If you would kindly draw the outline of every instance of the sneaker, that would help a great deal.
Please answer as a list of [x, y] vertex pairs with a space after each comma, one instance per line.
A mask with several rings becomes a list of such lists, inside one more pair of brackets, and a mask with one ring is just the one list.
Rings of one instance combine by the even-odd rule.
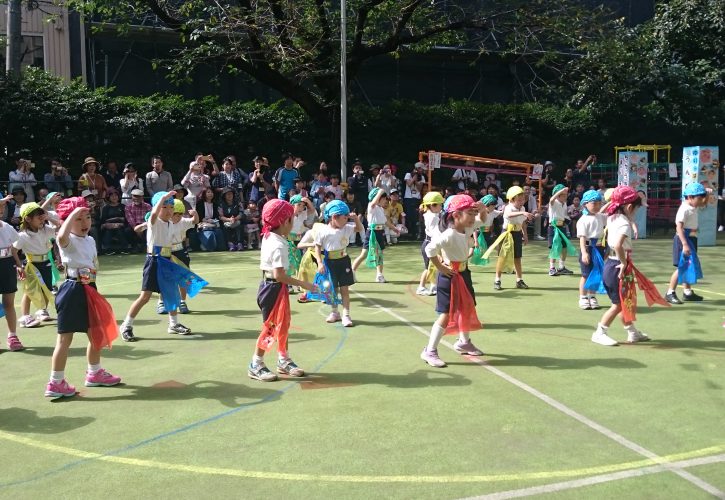
[[588, 310], [592, 309], [590, 300], [588, 297], [584, 297], [579, 299], [579, 305], [580, 309], [584, 310]]
[[574, 274], [573, 271], [572, 271], [565, 267], [561, 267], [556, 271], [560, 274], [565, 275], [570, 275]]
[[237, 250], [236, 245], [232, 243], [228, 243], [228, 249], [231, 253], [232, 252]]
[[11, 351], [19, 351], [24, 350], [24, 346], [23, 345], [17, 336], [13, 335], [7, 337], [7, 342], [8, 350]]
[[529, 286], [522, 280], [518, 280], [516, 283], [516, 288], [519, 289], [529, 289]]
[[549, 271], [548, 275], [552, 277], [554, 276], [558, 276], [559, 274], [559, 273], [556, 268], [550, 268]]
[[676, 292], [671, 292], [673, 293], [668, 293], [665, 295], [665, 299], [668, 303], [673, 304], [682, 304], [683, 302], [677, 297]]
[[460, 339], [454, 343], [454, 349], [461, 354], [473, 356], [481, 356], [485, 354], [473, 344], [472, 341], [462, 342], [461, 343]]
[[539, 236], [534, 236], [534, 240], [538, 241], [542, 241], [546, 239], [545, 237], [538, 235]]
[[308, 303], [313, 301], [308, 298], [306, 293], [305, 293], [298, 297], [297, 302], [300, 303]]
[[179, 312], [181, 314], [189, 314], [190, 312], [188, 306], [185, 301], [181, 301], [179, 305], [178, 313]]
[[237, 251], [244, 251], [245, 249], [245, 247], [243, 243], [238, 243], [237, 246]]
[[60, 382], [49, 381], [46, 386], [45, 395], [47, 397], [59, 398], [57, 397], [70, 397], [75, 395], [76, 391], [75, 387], [67, 383], [68, 382], [64, 379]]
[[116, 385], [121, 382], [121, 377], [115, 376], [103, 369], [93, 374], [86, 372], [86, 376], [84, 384], [86, 387], [90, 387], [103, 386], [108, 387]]
[[649, 336], [635, 328], [631, 330], [627, 330], [628, 337], [627, 342], [630, 343], [645, 342], [651, 340]]
[[340, 321], [341, 321], [341, 317], [339, 313], [340, 312], [333, 311], [327, 316], [326, 321], [328, 323], [334, 323]]
[[422, 286], [418, 286], [416, 290], [416, 294], [419, 295], [424, 296], [429, 295], [429, 291], [426, 287]]
[[158, 302], [157, 305], [156, 310], [157, 314], [167, 314], [167, 311], [163, 302], [161, 301], [162, 302]]
[[493, 286], [494, 290], [502, 290], [501, 282], [499, 281], [494, 281], [494, 285]]
[[440, 359], [438, 355], [437, 350], [429, 350], [425, 347], [420, 356], [422, 360], [432, 367], [441, 368], [448, 366], [444, 361]]
[[593, 297], [589, 297], [590, 307], [592, 309], [600, 309], [600, 305], [597, 300], [596, 297], [592, 296]]
[[248, 376], [253, 379], [265, 382], [277, 381], [278, 377], [272, 372], [262, 363], [255, 366], [250, 363], [248, 370]]
[[178, 324], [172, 325], [170, 324], [167, 330], [168, 333], [171, 334], [185, 335], [189, 335], [193, 332], [191, 330], [180, 323], [176, 323]]
[[22, 328], [32, 328], [36, 327], [40, 325], [40, 321], [32, 316], [27, 315], [21, 317], [18, 322], [18, 325]]
[[137, 339], [134, 335], [133, 331], [133, 327], [128, 325], [122, 325], [121, 333], [122, 337], [123, 340], [127, 342], [133, 342], [137, 341]]
[[433, 296], [437, 295], [437, 286], [435, 285], [431, 286], [431, 287], [429, 291], [429, 295]]
[[48, 309], [39, 309], [35, 314], [35, 318], [40, 321], [43, 322], [52, 321], [52, 319], [49, 314], [47, 310]]
[[382, 274], [378, 274], [376, 277], [376, 282], [379, 283], [386, 283], [386, 281], [383, 275]]
[[290, 358], [283, 360], [278, 360], [277, 365], [277, 373], [287, 375], [291, 377], [303, 377], [305, 374], [304, 370], [296, 365]]
[[342, 326], [345, 327], [352, 327], [353, 325], [353, 321], [352, 321], [350, 316], [348, 315], [344, 315], [342, 318]]
[[612, 338], [607, 335], [604, 331], [598, 330], [593, 333], [591, 338], [592, 342], [605, 346], [617, 346], [618, 342]]
[[703, 301], [703, 297], [696, 294], [697, 293], [691, 292], [693, 293], [683, 295], [683, 301], [687, 302], [691, 301], [696, 302]]

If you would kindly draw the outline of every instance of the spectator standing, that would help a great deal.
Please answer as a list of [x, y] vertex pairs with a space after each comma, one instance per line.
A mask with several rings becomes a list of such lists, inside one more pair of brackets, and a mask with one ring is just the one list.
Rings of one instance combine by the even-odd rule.
[[162, 158], [156, 155], [157, 156], [152, 156], [151, 162], [152, 166], [152, 170], [146, 174], [146, 187], [149, 197], [151, 197], [158, 192], [165, 191], [171, 191], [173, 186], [173, 182], [171, 174], [164, 170], [164, 166]]
[[22, 186], [15, 186], [12, 190], [11, 195], [14, 197], [9, 201], [7, 203], [3, 218], [4, 222], [8, 223], [18, 230], [20, 226], [20, 207], [24, 204], [27, 197], [25, 190]]
[[418, 233], [418, 210], [421, 203], [422, 190], [426, 180], [423, 170], [425, 168], [425, 164], [421, 162], [416, 162], [411, 172], [406, 173], [404, 178], [405, 188], [403, 202], [406, 222], [409, 234], [411, 238], [415, 238]]
[[274, 175], [270, 169], [267, 158], [261, 156], [257, 156], [253, 159], [254, 169], [249, 180], [251, 187], [249, 200], [256, 202], [263, 198], [267, 190], [273, 187]]
[[228, 251], [240, 251], [245, 250], [242, 235], [243, 213], [237, 200], [235, 199], [236, 195], [235, 191], [231, 187], [227, 187], [222, 190], [218, 212], [219, 219], [227, 242]]
[[104, 176], [97, 172], [99, 164], [94, 157], [87, 157], [84, 161], [82, 168], [83, 172], [79, 180], [80, 189], [84, 191], [89, 190], [93, 195], [95, 200], [102, 201], [105, 197], [108, 186], [107, 185]]
[[222, 167], [222, 171], [213, 179], [212, 184], [214, 191], [220, 195], [222, 194], [229, 188], [238, 202], [243, 200], [242, 193], [243, 186], [246, 181], [240, 170], [235, 168], [231, 157], [226, 157], [223, 162]]
[[585, 161], [581, 160], [577, 161], [575, 169], [573, 171], [573, 176], [572, 181], [574, 186], [581, 183], [585, 190], [592, 189], [591, 168], [591, 164], [596, 161], [596, 156], [590, 154]]
[[544, 192], [541, 194], [545, 195], [544, 202], [547, 202], [551, 192], [554, 187], [558, 182], [555, 176], [554, 170], [555, 166], [553, 162], [548, 160], [544, 162], [544, 172], [542, 181], [542, 185]]
[[365, 214], [366, 210], [365, 202], [368, 200], [368, 182], [363, 173], [363, 167], [361, 161], [356, 161], [353, 165], [353, 175], [348, 180], [348, 192], [354, 195], [354, 200], [352, 205], [354, 208], [353, 212], [361, 216]]
[[137, 170], [134, 164], [129, 162], [125, 164], [123, 172], [123, 178], [119, 181], [121, 197], [121, 203], [125, 206], [132, 204], [132, 191], [137, 190], [141, 190], [143, 196], [143, 180], [138, 178], [137, 174]]
[[106, 168], [103, 174], [102, 174], [106, 182], [108, 188], [114, 187], [116, 190], [120, 190], [120, 181], [123, 177], [123, 175], [118, 169], [118, 163], [114, 160], [109, 160], [106, 165]]
[[188, 171], [180, 183], [187, 189], [189, 193], [186, 199], [192, 205], [196, 204], [199, 196], [202, 192], [211, 187], [209, 176], [204, 173], [203, 168], [203, 160], [199, 160], [204, 156], [198, 156], [196, 160], [190, 163]]
[[398, 178], [393, 175], [390, 165], [386, 164], [378, 175], [375, 179], [375, 187], [378, 187], [384, 190], [388, 196], [390, 195], [393, 190], [398, 190], [399, 184]]
[[133, 230], [128, 234], [132, 235], [131, 243], [133, 252], [146, 252], [146, 229], [136, 233], [135, 228], [140, 225], [145, 223], [145, 215], [151, 211], [151, 207], [148, 203], [144, 202], [144, 192], [140, 189], [136, 189], [131, 192], [132, 198], [131, 204], [125, 206], [125, 216], [128, 226]]
[[30, 203], [36, 200], [33, 187], [38, 184], [32, 170], [34, 166], [28, 159], [21, 158], [16, 161], [16, 170], [9, 173], [8, 191], [12, 192], [17, 187], [22, 187], [26, 196], [25, 202]]
[[51, 161], [51, 171], [44, 176], [44, 183], [47, 189], [51, 192], [57, 192], [62, 194], [65, 196], [70, 196], [73, 191], [73, 182], [71, 177], [68, 173], [66, 168], [62, 166], [62, 164], [60, 160], [56, 158]]
[[286, 200], [288, 199], [288, 191], [294, 188], [295, 182], [299, 175], [298, 169], [305, 163], [300, 160], [295, 160], [294, 156], [290, 153], [285, 153], [282, 158], [285, 164], [282, 167], [278, 168], [274, 175], [274, 186], [277, 190], [277, 195], [279, 199]]
[[532, 222], [534, 231], [534, 239], [540, 241], [546, 239], [541, 235], [542, 223], [541, 211], [534, 190], [529, 186], [524, 186], [523, 188], [526, 201], [524, 205], [525, 211], [531, 213], [533, 216]]
[[[459, 192], [465, 191], [467, 189], [471, 186], [478, 186], [478, 179], [476, 171], [466, 168], [460, 168], [456, 169], [451, 179], [455, 184]], [[465, 161], [465, 167], [474, 167], [475, 163], [471, 160]]]

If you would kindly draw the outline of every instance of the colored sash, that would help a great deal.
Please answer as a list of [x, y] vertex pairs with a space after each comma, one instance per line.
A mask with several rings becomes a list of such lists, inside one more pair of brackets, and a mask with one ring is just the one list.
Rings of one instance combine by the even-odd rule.
[[428, 286], [435, 286], [437, 282], [438, 270], [435, 266], [432, 261], [429, 260], [429, 263], [427, 271], [427, 276], [425, 282]]
[[584, 284], [584, 290], [591, 290], [601, 294], [607, 293], [603, 282], [603, 276], [604, 262], [601, 254], [596, 247], [597, 239], [593, 237], [590, 241], [590, 255], [592, 266], [590, 273]]
[[62, 280], [60, 273], [55, 263], [52, 250], [49, 250], [48, 254], [48, 258], [51, 264], [52, 280], [52, 287]]
[[308, 299], [322, 302], [329, 305], [337, 305], [342, 303], [341, 297], [338, 294], [334, 284], [327, 262], [327, 258], [325, 258], [324, 266], [325, 273], [315, 273], [313, 284], [317, 286], [317, 291], [307, 293]]
[[317, 267], [314, 260], [315, 253], [313, 248], [307, 248], [301, 258], [297, 275], [297, 279], [307, 282], [311, 282], [315, 277]]
[[294, 241], [288, 238], [288, 245], [289, 267], [286, 274], [289, 276], [294, 276], [298, 273], [300, 266], [302, 256]]
[[383, 265], [383, 257], [382, 250], [379, 244], [378, 244], [375, 231], [371, 229], [370, 231], [369, 246], [368, 252], [366, 260], [366, 267], [370, 268], [374, 268], [380, 265]]
[[291, 320], [291, 316], [289, 298], [289, 294], [287, 286], [282, 284], [270, 315], [264, 323], [256, 344], [258, 348], [269, 351], [276, 340], [278, 344], [278, 351], [287, 351], [288, 336]]
[[514, 242], [512, 232], [515, 228], [513, 224], [508, 224], [507, 228], [494, 242], [483, 255], [483, 258], [488, 259], [495, 249], [500, 248], [498, 259], [503, 259], [503, 272], [513, 271], [514, 267]]
[[115, 314], [109, 302], [92, 286], [83, 283], [84, 290], [86, 295], [88, 307], [88, 322], [89, 328], [88, 332], [92, 346], [95, 350], [100, 350], [104, 347], [111, 349], [113, 341], [118, 337], [119, 329], [115, 319]]
[[157, 279], [162, 300], [167, 311], [174, 311], [178, 309], [181, 301], [181, 297], [179, 287], [184, 288], [190, 298], [196, 296], [201, 289], [209, 283], [194, 273], [179, 260], [174, 256], [170, 259], [158, 255], [157, 260]]
[[473, 298], [463, 278], [459, 272], [460, 262], [452, 262], [451, 265], [454, 271], [451, 280], [449, 315], [448, 323], [446, 327], [446, 334], [457, 334], [460, 332], [470, 332], [482, 329], [481, 323], [477, 315]]
[[656, 303], [670, 308], [670, 304], [662, 297], [654, 284], [642, 273], [635, 267], [632, 261], [630, 252], [628, 252], [624, 270], [624, 274], [620, 282], [620, 287], [619, 291], [622, 309], [622, 319], [625, 324], [631, 323], [636, 320], [637, 295], [637, 286], [643, 291], [648, 305], [651, 306]]
[[678, 284], [687, 284], [691, 285], [697, 283], [698, 279], [702, 279], [703, 275], [699, 258], [696, 253], [694, 243], [690, 237], [691, 229], [684, 229], [686, 239], [690, 248], [690, 255], [687, 257], [682, 249], [680, 253], [678, 268]]
[[556, 219], [552, 219], [551, 224], [554, 234], [552, 242], [552, 246], [549, 253], [549, 259], [556, 259], [560, 258], [565, 247], [569, 256], [577, 256], [578, 252], [569, 239], [556, 224]]
[[32, 262], [32, 258], [28, 253], [25, 268], [26, 278], [24, 284], [24, 292], [28, 297], [33, 305], [38, 309], [42, 309], [46, 308], [48, 303], [54, 303], [51, 292], [45, 284], [39, 271]]
[[485, 238], [485, 234], [483, 230], [479, 230], [477, 241], [478, 245], [474, 247], [473, 254], [470, 259], [471, 264], [484, 266], [488, 264], [489, 260], [483, 256], [488, 247]]

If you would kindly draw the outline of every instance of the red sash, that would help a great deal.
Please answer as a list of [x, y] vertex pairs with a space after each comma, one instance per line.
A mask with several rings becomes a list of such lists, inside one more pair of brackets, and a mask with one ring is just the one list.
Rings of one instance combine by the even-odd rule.
[[642, 273], [633, 264], [630, 253], [628, 253], [623, 276], [620, 282], [620, 287], [619, 291], [622, 309], [622, 318], [625, 324], [631, 323], [636, 320], [637, 294], [637, 285], [642, 292], [643, 290], [648, 306], [659, 304], [670, 308], [670, 304], [662, 297], [654, 284]]
[[458, 271], [460, 264], [459, 262], [452, 262], [451, 264], [455, 272], [451, 277], [450, 301], [449, 310], [449, 318], [446, 330], [446, 335], [456, 335], [460, 332], [468, 332], [480, 330], [482, 326], [476, 312], [474, 300], [464, 280]]
[[92, 286], [85, 284], [83, 286], [85, 291], [88, 305], [88, 322], [89, 328], [88, 332], [92, 346], [95, 350], [100, 350], [104, 347], [111, 349], [113, 341], [118, 337], [119, 331], [115, 318], [115, 315], [109, 302]]
[[289, 297], [289, 293], [286, 285], [282, 284], [271, 313], [267, 320], [264, 322], [262, 330], [257, 341], [257, 347], [266, 351], [270, 350], [275, 340], [278, 342], [278, 350], [287, 351], [289, 329], [291, 322], [291, 317]]

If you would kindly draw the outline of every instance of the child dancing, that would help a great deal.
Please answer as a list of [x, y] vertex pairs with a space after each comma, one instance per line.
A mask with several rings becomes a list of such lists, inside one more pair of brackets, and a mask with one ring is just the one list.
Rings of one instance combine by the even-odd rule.
[[601, 244], [607, 220], [605, 214], [600, 213], [603, 196], [598, 190], [589, 190], [582, 195], [583, 214], [577, 222], [576, 229], [580, 244], [580, 255], [579, 259], [581, 274], [579, 289], [579, 307], [583, 310], [600, 309], [595, 293], [603, 293], [604, 248]]
[[18, 255], [18, 251], [13, 245], [19, 238], [17, 231], [9, 224], [2, 221], [7, 202], [13, 199], [12, 194], [4, 198], [0, 193], [0, 295], [2, 295], [2, 302], [0, 306], [0, 318], [4, 315], [8, 326], [7, 343], [9, 351], [17, 351], [25, 349], [16, 334], [17, 318], [14, 302], [18, 279], [25, 279], [23, 268]]
[[[416, 294], [421, 295], [437, 295], [436, 287], [431, 275], [435, 273], [435, 266], [431, 270], [431, 265], [425, 249], [433, 237], [439, 233], [440, 217], [444, 200], [440, 192], [430, 191], [424, 195], [420, 208], [423, 216], [425, 236], [420, 248], [424, 265], [424, 269], [421, 275]], [[427, 283], [431, 283], [430, 288], [425, 287]]]
[[363, 243], [363, 250], [353, 263], [353, 273], [355, 273], [363, 260], [367, 260], [366, 266], [376, 268], [376, 283], [386, 283], [383, 273], [383, 252], [386, 246], [386, 242], [385, 229], [387, 228], [392, 234], [399, 235], [398, 229], [389, 221], [385, 211], [389, 203], [389, 199], [386, 192], [380, 188], [376, 187], [371, 190], [368, 196], [369, 202], [367, 209], [368, 226]]
[[[567, 217], [567, 197], [570, 190], [562, 184], [557, 184], [553, 189], [551, 198], [549, 202], [548, 211], [549, 224], [547, 230], [549, 252], [549, 276], [570, 275], [574, 273], [565, 267], [565, 262], [568, 252], [576, 256], [576, 250], [569, 240], [564, 231]], [[558, 258], [558, 268], [555, 266]]]

